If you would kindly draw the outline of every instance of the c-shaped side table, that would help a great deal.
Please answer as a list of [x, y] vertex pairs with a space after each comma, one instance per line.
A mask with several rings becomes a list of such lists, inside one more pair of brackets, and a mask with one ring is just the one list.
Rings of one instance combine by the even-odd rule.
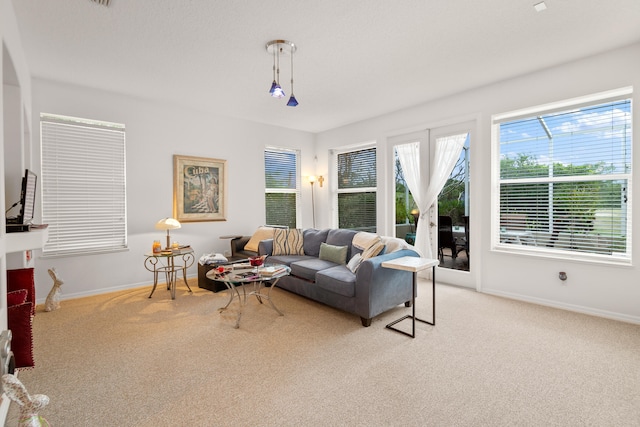
[[[415, 338], [415, 320], [435, 326], [435, 271], [436, 267], [439, 263], [439, 259], [431, 259], [406, 256], [383, 262], [381, 267], [409, 271], [413, 273], [412, 295], [412, 314], [404, 316], [386, 325], [385, 327], [409, 336]], [[428, 268], [432, 266], [432, 321], [430, 322], [416, 317], [415, 310], [415, 304], [417, 281], [417, 276], [418, 272]], [[410, 334], [392, 326], [408, 318], [412, 318], [412, 333]]]
[[[150, 252], [145, 254], [145, 260], [144, 264], [146, 269], [154, 274], [154, 282], [152, 290], [148, 298], [151, 298], [157, 286], [158, 280], [158, 273], [165, 273], [167, 288], [171, 293], [171, 298], [175, 299], [177, 275], [177, 270], [182, 270], [184, 282], [190, 292], [192, 292], [186, 279], [186, 271], [194, 262], [193, 250], [188, 252], [178, 253], [156, 253]], [[175, 265], [175, 257], [182, 257], [183, 264]], [[167, 261], [166, 265], [158, 265], [159, 259], [165, 258]]]

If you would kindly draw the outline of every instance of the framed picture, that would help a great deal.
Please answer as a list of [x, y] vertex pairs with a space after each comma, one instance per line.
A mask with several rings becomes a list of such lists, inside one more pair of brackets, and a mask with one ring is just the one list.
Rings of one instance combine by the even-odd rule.
[[174, 155], [174, 183], [173, 206], [173, 215], [179, 222], [212, 221], [226, 221], [226, 185], [227, 181], [226, 168], [226, 160]]

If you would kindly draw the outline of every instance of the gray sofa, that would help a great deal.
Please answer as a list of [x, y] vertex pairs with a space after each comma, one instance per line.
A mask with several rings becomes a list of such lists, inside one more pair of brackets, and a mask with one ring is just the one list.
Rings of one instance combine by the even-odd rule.
[[388, 253], [384, 248], [380, 255], [363, 260], [354, 274], [346, 265], [319, 258], [321, 243], [337, 246], [347, 246], [347, 263], [354, 254], [363, 252], [351, 244], [357, 231], [344, 229], [327, 229], [323, 230], [307, 229], [303, 231], [303, 241], [304, 255], [273, 255], [273, 239], [260, 241], [258, 255], [268, 255], [266, 263], [288, 265], [291, 269], [291, 274], [280, 279], [276, 286], [327, 305], [360, 316], [363, 326], [367, 327], [371, 325], [372, 318], [401, 304], [411, 305], [413, 272], [383, 268], [381, 264], [385, 261], [406, 256], [419, 256], [412, 246], [399, 239], [382, 237], [383, 243], [388, 242], [387, 247], [394, 252]]

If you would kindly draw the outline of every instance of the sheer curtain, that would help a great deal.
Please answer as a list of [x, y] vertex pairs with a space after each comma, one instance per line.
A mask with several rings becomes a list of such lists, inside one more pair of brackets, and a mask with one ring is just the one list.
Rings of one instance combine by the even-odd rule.
[[421, 255], [427, 258], [433, 258], [429, 230], [429, 209], [436, 201], [438, 196], [450, 175], [459, 157], [467, 136], [467, 133], [436, 138], [435, 156], [431, 169], [431, 175], [428, 183], [421, 178], [419, 148], [418, 142], [399, 145], [396, 149], [406, 182], [420, 212], [416, 235], [415, 245]]

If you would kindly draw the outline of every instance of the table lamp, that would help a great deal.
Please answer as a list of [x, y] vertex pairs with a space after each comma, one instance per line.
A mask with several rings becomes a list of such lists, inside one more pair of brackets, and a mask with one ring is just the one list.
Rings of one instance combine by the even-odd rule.
[[171, 249], [170, 236], [170, 231], [168, 230], [181, 228], [180, 222], [173, 218], [167, 217], [169, 218], [164, 218], [160, 220], [155, 224], [155, 228], [161, 230], [166, 230], [167, 234], [166, 249]]

